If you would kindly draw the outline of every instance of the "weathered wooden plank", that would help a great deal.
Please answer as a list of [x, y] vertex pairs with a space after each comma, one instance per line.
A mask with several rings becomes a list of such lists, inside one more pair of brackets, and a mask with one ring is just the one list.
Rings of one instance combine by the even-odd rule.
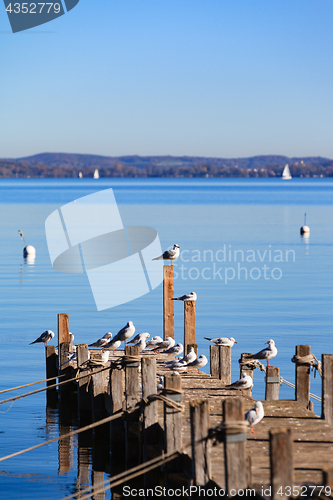
[[[226, 487], [228, 493], [232, 489], [242, 489], [246, 488], [247, 484], [246, 459], [246, 435], [243, 430], [229, 434], [227, 427], [226, 431], [224, 451], [225, 449], [225, 465]], [[234, 398], [223, 401], [223, 412], [224, 422], [227, 426], [236, 423], [244, 421], [244, 406], [241, 398]]]
[[59, 314], [58, 315], [58, 352], [60, 352], [60, 344], [65, 342], [69, 343], [70, 342], [69, 333], [69, 315], [66, 313], [61, 313]]
[[219, 378], [222, 382], [223, 383], [227, 385], [231, 384], [231, 347], [229, 346], [218, 346], [219, 348]]
[[333, 355], [323, 354], [322, 357], [322, 418], [326, 420], [329, 424], [333, 425]]
[[[139, 399], [139, 361], [131, 363], [125, 365], [125, 384], [126, 406], [126, 410], [129, 411], [136, 405]], [[139, 357], [139, 346], [125, 346], [125, 356], [130, 356]]]
[[122, 410], [122, 406], [123, 404], [122, 400], [123, 394], [123, 377], [124, 371], [116, 368], [112, 367], [110, 374], [110, 413], [111, 415], [117, 412]]
[[207, 439], [209, 427], [209, 404], [207, 400], [203, 401], [194, 401], [190, 403], [191, 433], [192, 461], [192, 475], [195, 486], [204, 486], [211, 478], [211, 440]]
[[187, 352], [187, 346], [190, 344], [195, 344], [195, 315], [196, 301], [184, 301], [184, 351]]
[[216, 345], [210, 345], [210, 371], [211, 377], [219, 379], [219, 347]]
[[280, 370], [278, 367], [268, 366], [266, 370], [265, 385], [265, 400], [278, 400], [279, 398], [280, 376]]
[[[55, 346], [45, 346], [46, 364], [46, 379], [57, 377], [58, 375], [58, 358], [55, 350]], [[55, 387], [54, 389], [50, 389], [46, 391], [47, 401], [47, 405], [55, 406], [57, 399], [57, 391]], [[47, 382], [46, 385], [48, 386], [56, 384], [56, 379]]]
[[164, 265], [164, 271], [163, 294], [163, 306], [164, 310], [163, 319], [163, 324], [164, 340], [166, 337], [170, 337], [174, 338], [174, 301], [170, 299], [174, 298], [174, 266]]
[[101, 368], [97, 368], [92, 371], [91, 380], [92, 388], [90, 392], [92, 398], [93, 420], [95, 422], [104, 418], [107, 416], [105, 404], [105, 395], [106, 391], [105, 380], [105, 376], [104, 372], [98, 371]]
[[[295, 365], [295, 386], [296, 384], [295, 393], [295, 400], [303, 406], [308, 407], [310, 399], [310, 367], [306, 365], [296, 364]], [[311, 349], [309, 345], [297, 345], [296, 348], [296, 355], [301, 357], [309, 355], [311, 353]]]
[[[167, 453], [171, 453], [180, 450], [182, 445], [182, 415], [181, 411], [169, 406], [164, 402], [164, 420], [165, 450]], [[177, 391], [181, 391], [182, 389], [181, 379], [180, 375], [176, 375], [165, 375], [165, 379], [164, 386], [166, 390]], [[167, 392], [165, 394], [168, 398], [171, 395]]]
[[[79, 374], [81, 378], [78, 381], [78, 405], [80, 417], [82, 421], [82, 412], [89, 412], [89, 414], [92, 412], [92, 403], [88, 385], [89, 383], [89, 376], [88, 376], [90, 372], [87, 368], [83, 368], [85, 364], [89, 357], [89, 350], [87, 344], [78, 344], [76, 348], [77, 356], [77, 365], [79, 369]], [[90, 415], [86, 415], [89, 421], [90, 419]], [[87, 378], [82, 376], [87, 373]]]
[[284, 499], [289, 498], [287, 487], [293, 488], [294, 483], [293, 448], [292, 429], [281, 428], [279, 429], [271, 429], [269, 434], [270, 436], [270, 456], [271, 478], [271, 486], [272, 490], [271, 495], [272, 500]]
[[[153, 394], [156, 394], [156, 359], [145, 357], [143, 357], [141, 361], [142, 387], [142, 395], [143, 399], [144, 399]], [[156, 423], [158, 421], [157, 408], [158, 403], [156, 401], [152, 402], [144, 408], [143, 417], [144, 417], [143, 424], [145, 430]]]

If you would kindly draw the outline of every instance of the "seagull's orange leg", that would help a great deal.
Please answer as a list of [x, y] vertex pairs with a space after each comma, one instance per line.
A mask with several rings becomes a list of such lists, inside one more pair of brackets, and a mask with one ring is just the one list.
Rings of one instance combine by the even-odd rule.
[[253, 425], [250, 426], [251, 429], [251, 433], [256, 434], [257, 432], [253, 430]]
[[269, 367], [270, 366], [269, 363], [269, 359], [267, 359], [267, 366]]

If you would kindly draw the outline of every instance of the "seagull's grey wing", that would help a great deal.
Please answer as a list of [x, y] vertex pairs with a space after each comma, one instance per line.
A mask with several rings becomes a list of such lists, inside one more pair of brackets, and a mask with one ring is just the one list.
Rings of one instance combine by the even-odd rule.
[[254, 421], [256, 416], [256, 412], [255, 409], [250, 409], [245, 415], [245, 421], [246, 419], [251, 426]]
[[176, 250], [170, 249], [171, 250], [166, 250], [163, 254], [163, 259], [169, 259], [175, 256], [176, 254]]

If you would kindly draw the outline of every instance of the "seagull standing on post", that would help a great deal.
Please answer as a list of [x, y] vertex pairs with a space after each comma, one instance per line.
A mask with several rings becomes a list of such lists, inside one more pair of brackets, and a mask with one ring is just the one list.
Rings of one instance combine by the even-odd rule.
[[177, 298], [172, 298], [171, 300], [187, 301], [196, 301], [197, 299], [197, 294], [194, 292], [189, 293], [191, 294], [185, 294]]
[[180, 248], [178, 244], [174, 244], [173, 249], [167, 250], [160, 256], [156, 258], [152, 259], [153, 260], [169, 260], [171, 261], [171, 265], [173, 265], [173, 260], [177, 259], [179, 256], [180, 252]]
[[54, 337], [54, 333], [52, 331], [48, 330], [47, 330], [41, 334], [37, 339], [29, 344], [30, 345], [37, 343], [44, 343], [45, 347], [46, 347], [48, 341], [49, 341]]
[[268, 347], [260, 351], [249, 358], [246, 359], [260, 359], [267, 360], [267, 366], [269, 366], [269, 359], [271, 359], [277, 355], [277, 347], [276, 349], [275, 344], [274, 340], [270, 339], [269, 341], [264, 344], [268, 344]]

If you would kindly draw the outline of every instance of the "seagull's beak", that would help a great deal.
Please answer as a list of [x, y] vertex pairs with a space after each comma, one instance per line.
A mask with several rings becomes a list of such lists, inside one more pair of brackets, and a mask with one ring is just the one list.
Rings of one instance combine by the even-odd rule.
[[269, 342], [264, 343], [267, 344], [269, 344]]
[[236, 340], [234, 343], [238, 344], [237, 343]]

